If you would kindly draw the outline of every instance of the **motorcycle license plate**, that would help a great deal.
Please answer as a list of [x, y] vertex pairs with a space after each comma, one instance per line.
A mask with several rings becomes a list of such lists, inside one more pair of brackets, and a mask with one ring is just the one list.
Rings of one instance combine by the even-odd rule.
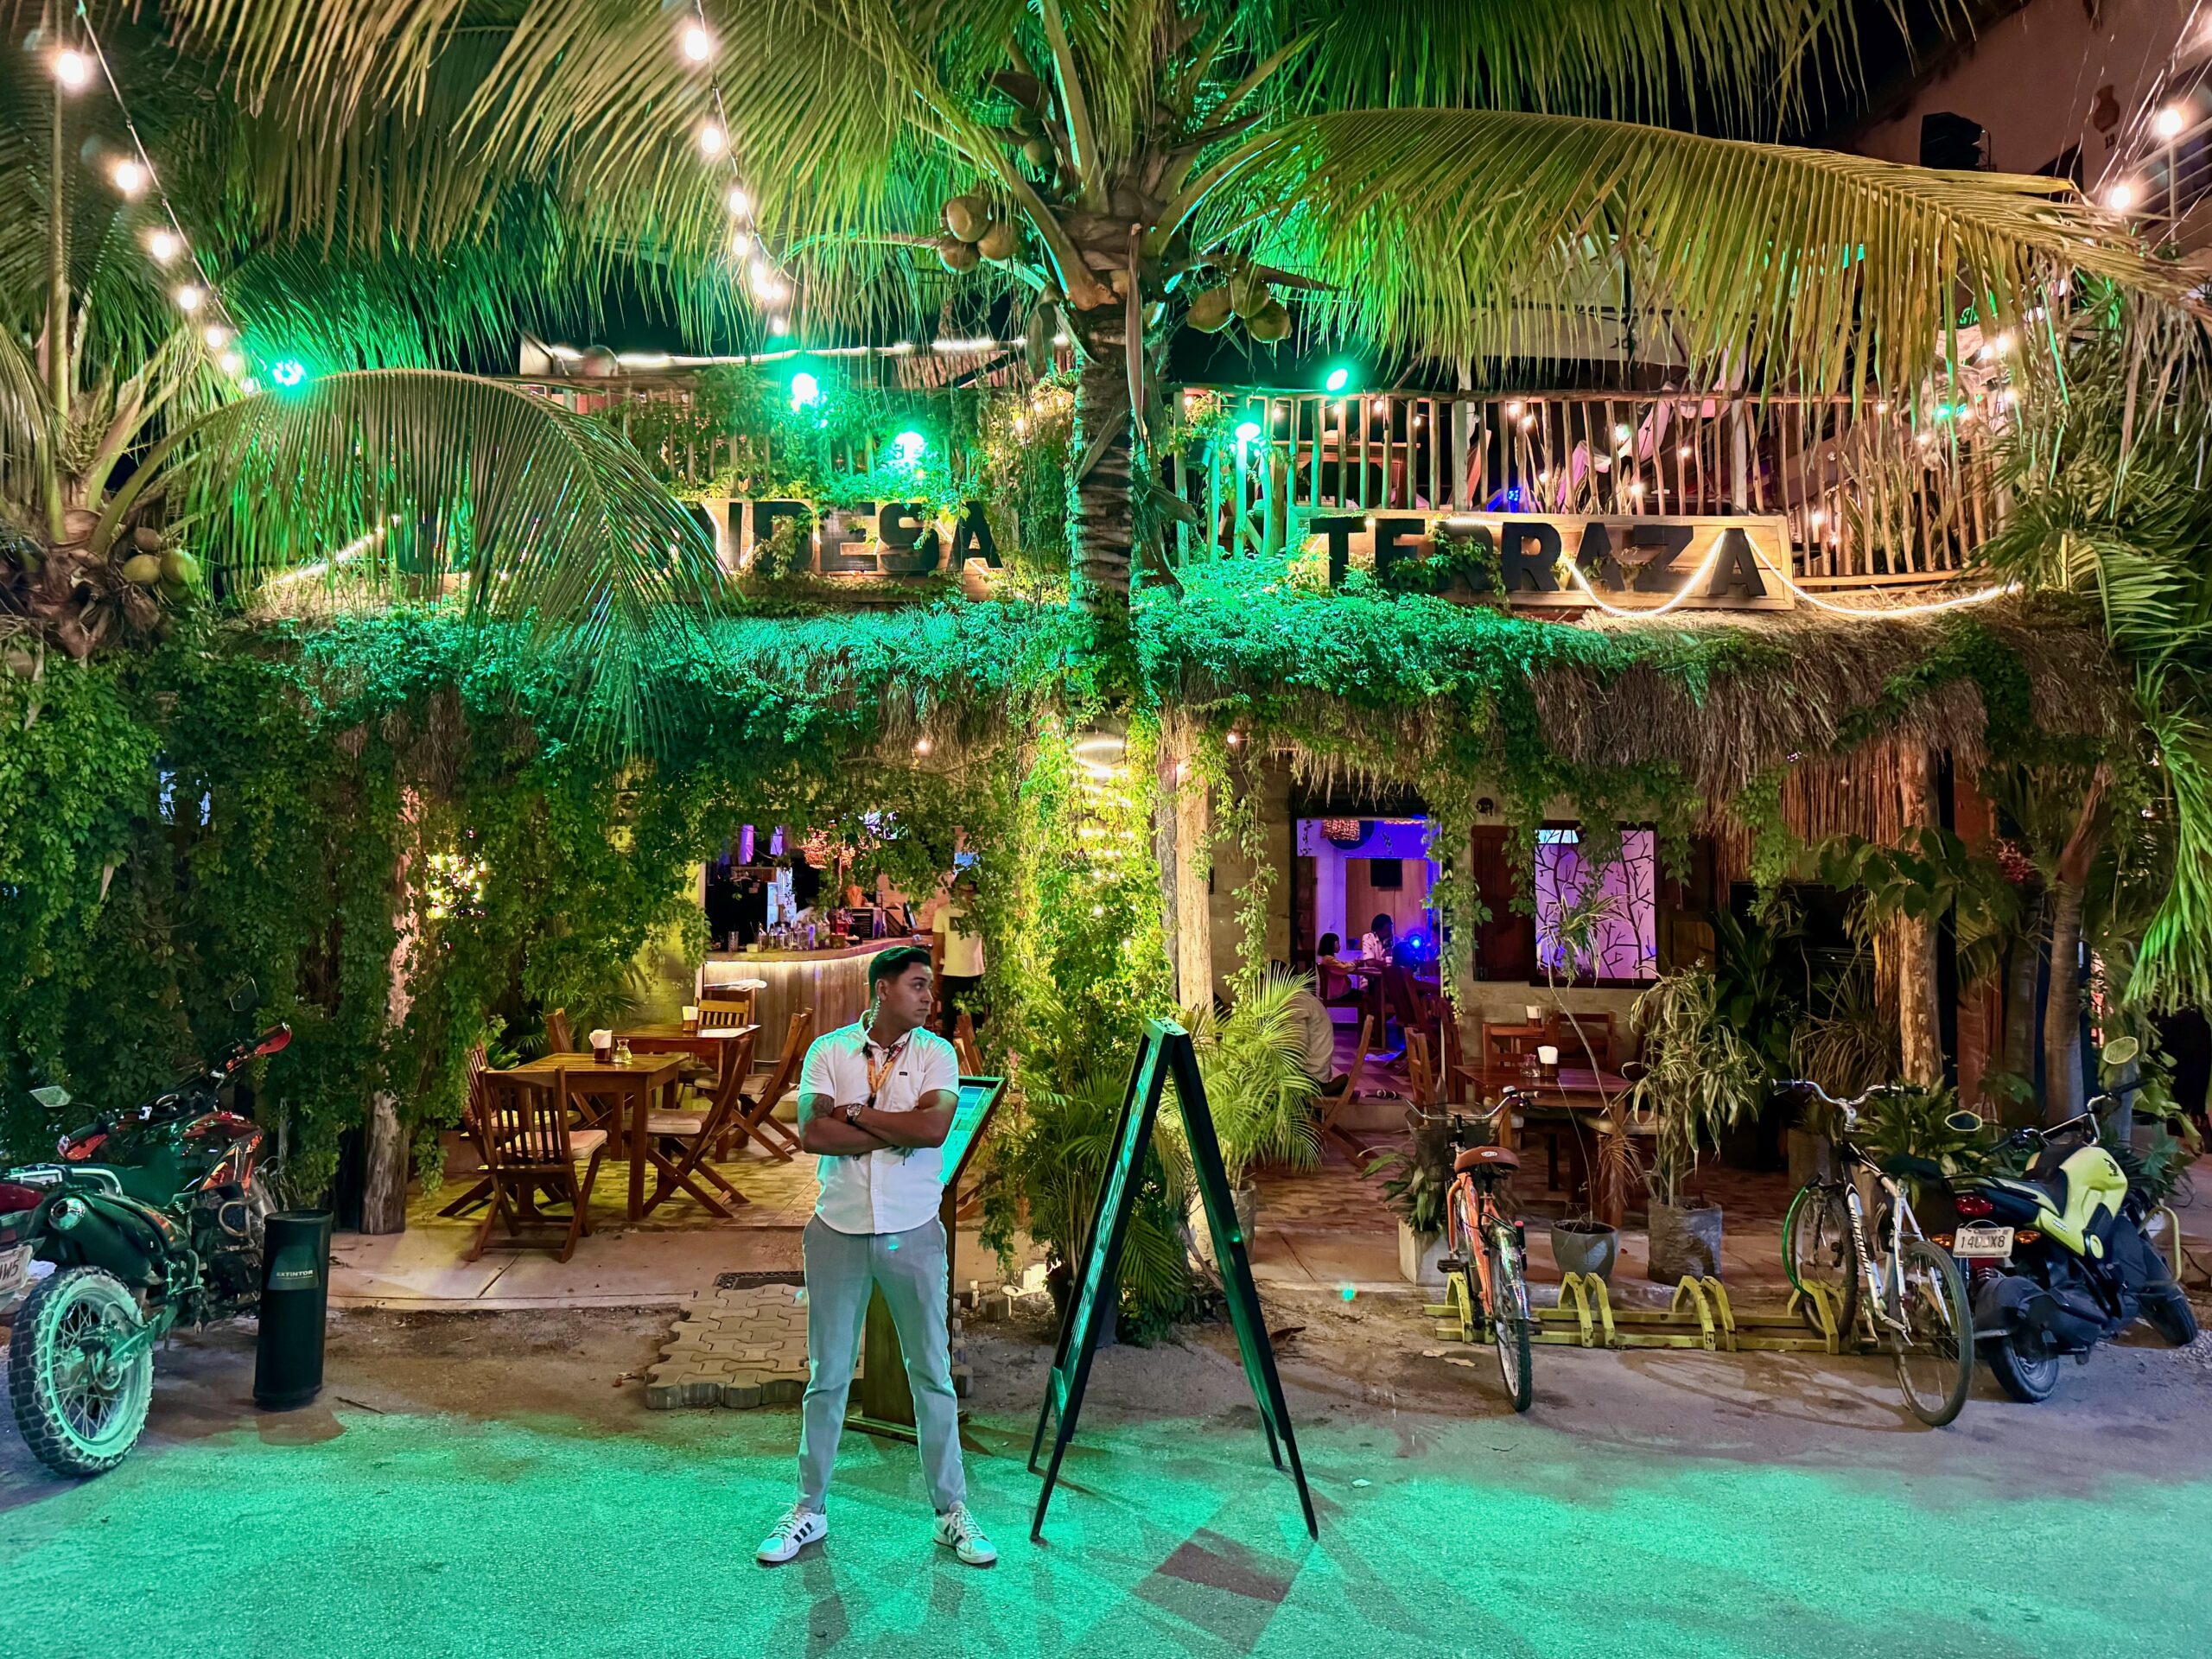
[[2002, 1260], [2010, 1257], [2015, 1230], [2008, 1225], [1979, 1224], [1961, 1226], [1955, 1231], [1952, 1253], [1959, 1258]]
[[0, 1250], [0, 1303], [3, 1303], [23, 1288], [28, 1281], [28, 1270], [33, 1256], [33, 1247], [27, 1244]]

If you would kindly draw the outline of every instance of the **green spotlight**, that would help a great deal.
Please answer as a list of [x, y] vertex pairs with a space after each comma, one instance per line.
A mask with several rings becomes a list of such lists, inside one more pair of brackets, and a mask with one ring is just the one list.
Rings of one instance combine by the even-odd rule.
[[893, 448], [901, 464], [909, 467], [918, 465], [926, 447], [926, 440], [919, 432], [910, 429], [899, 434], [893, 441]]
[[821, 401], [821, 391], [818, 380], [813, 374], [803, 371], [793, 375], [790, 384], [791, 402], [794, 410], [817, 405]]
[[280, 388], [291, 389], [300, 386], [307, 378], [307, 371], [302, 362], [296, 359], [289, 358], [271, 362], [269, 370], [270, 379]]
[[1235, 435], [1240, 444], [1249, 444], [1257, 440], [1261, 435], [1261, 429], [1257, 423], [1248, 420], [1236, 426]]
[[1339, 365], [1331, 368], [1324, 380], [1324, 389], [1326, 392], [1333, 394], [1344, 391], [1351, 382], [1351, 369], [1346, 365]]

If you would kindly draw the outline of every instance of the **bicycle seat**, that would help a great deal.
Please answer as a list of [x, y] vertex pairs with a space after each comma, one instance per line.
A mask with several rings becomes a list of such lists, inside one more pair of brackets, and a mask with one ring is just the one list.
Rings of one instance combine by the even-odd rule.
[[1468, 1148], [1459, 1153], [1455, 1160], [1455, 1173], [1465, 1173], [1491, 1169], [1510, 1172], [1518, 1168], [1520, 1161], [1516, 1152], [1501, 1146], [1484, 1145]]

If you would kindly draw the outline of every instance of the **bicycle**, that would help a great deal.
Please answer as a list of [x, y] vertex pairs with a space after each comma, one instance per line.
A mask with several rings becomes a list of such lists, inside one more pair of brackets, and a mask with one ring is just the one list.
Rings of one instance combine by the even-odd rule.
[[1496, 1120], [1521, 1097], [1509, 1088], [1494, 1108], [1475, 1114], [1420, 1112], [1414, 1115], [1428, 1122], [1446, 1122], [1455, 1155], [1453, 1181], [1447, 1193], [1446, 1251], [1441, 1262], [1464, 1341], [1490, 1341], [1497, 1350], [1500, 1371], [1514, 1411], [1527, 1412], [1533, 1398], [1531, 1352], [1533, 1325], [1526, 1280], [1524, 1234], [1521, 1223], [1505, 1216], [1498, 1204], [1498, 1192], [1519, 1166], [1518, 1154], [1498, 1144], [1468, 1144], [1471, 1122]]
[[[1851, 1142], [1861, 1105], [1890, 1087], [1879, 1084], [1847, 1101], [1838, 1101], [1809, 1079], [1781, 1084], [1782, 1089], [1808, 1091], [1838, 1111], [1840, 1132], [1834, 1137], [1839, 1173], [1807, 1180], [1793, 1198], [1783, 1224], [1784, 1266], [1793, 1286], [1810, 1300], [1816, 1282], [1836, 1293], [1836, 1330], [1861, 1332], [1891, 1351], [1909, 1410], [1929, 1427], [1943, 1427], [1958, 1416], [1970, 1388], [1974, 1351], [1971, 1306], [1963, 1277], [1954, 1257], [1923, 1236], [1903, 1183]], [[1855, 1173], [1865, 1170], [1884, 1195], [1887, 1214], [1878, 1214], [1871, 1228]]]

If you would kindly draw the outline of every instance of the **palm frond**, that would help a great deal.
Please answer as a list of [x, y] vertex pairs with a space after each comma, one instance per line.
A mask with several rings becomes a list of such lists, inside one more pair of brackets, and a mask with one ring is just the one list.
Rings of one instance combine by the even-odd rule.
[[[707, 535], [614, 431], [515, 387], [445, 372], [374, 371], [326, 376], [289, 393], [272, 391], [240, 400], [179, 434], [144, 471], [167, 479], [198, 539], [215, 550], [236, 587], [358, 580], [381, 592], [435, 601], [457, 588], [474, 609], [491, 618], [532, 619], [597, 691], [596, 702], [626, 741], [650, 736], [649, 663], [685, 652], [722, 591]], [[135, 477], [109, 512], [124, 511], [142, 482]]]
[[1958, 294], [1984, 294], [1996, 321], [2018, 320], [2065, 270], [2082, 269], [2177, 302], [2183, 279], [2138, 257], [2113, 224], [2062, 180], [1930, 172], [1847, 155], [1717, 139], [1606, 121], [1490, 111], [1359, 111], [1300, 118], [1252, 141], [1198, 206], [1193, 222], [1200, 244], [1226, 243], [1332, 283], [1328, 319], [1389, 346], [1456, 357], [1529, 355], [1528, 335], [1564, 297], [1588, 294], [1596, 272], [1602, 302], [1672, 334], [1701, 371], [1758, 372], [1812, 389], [1916, 381], [1953, 318]]
[[1848, 60], [1856, 42], [1852, 9], [1840, 0], [1553, 0], [1541, 5], [1446, 0], [1402, 0], [1391, 6], [1357, 8], [1306, 0], [1287, 8], [1291, 28], [1318, 21], [1324, 28], [1305, 79], [1306, 107], [1468, 106], [1663, 118], [1677, 99], [1696, 112], [1741, 123], [1758, 116], [1771, 120], [1791, 106], [1799, 92], [1798, 67], [1825, 50]]

